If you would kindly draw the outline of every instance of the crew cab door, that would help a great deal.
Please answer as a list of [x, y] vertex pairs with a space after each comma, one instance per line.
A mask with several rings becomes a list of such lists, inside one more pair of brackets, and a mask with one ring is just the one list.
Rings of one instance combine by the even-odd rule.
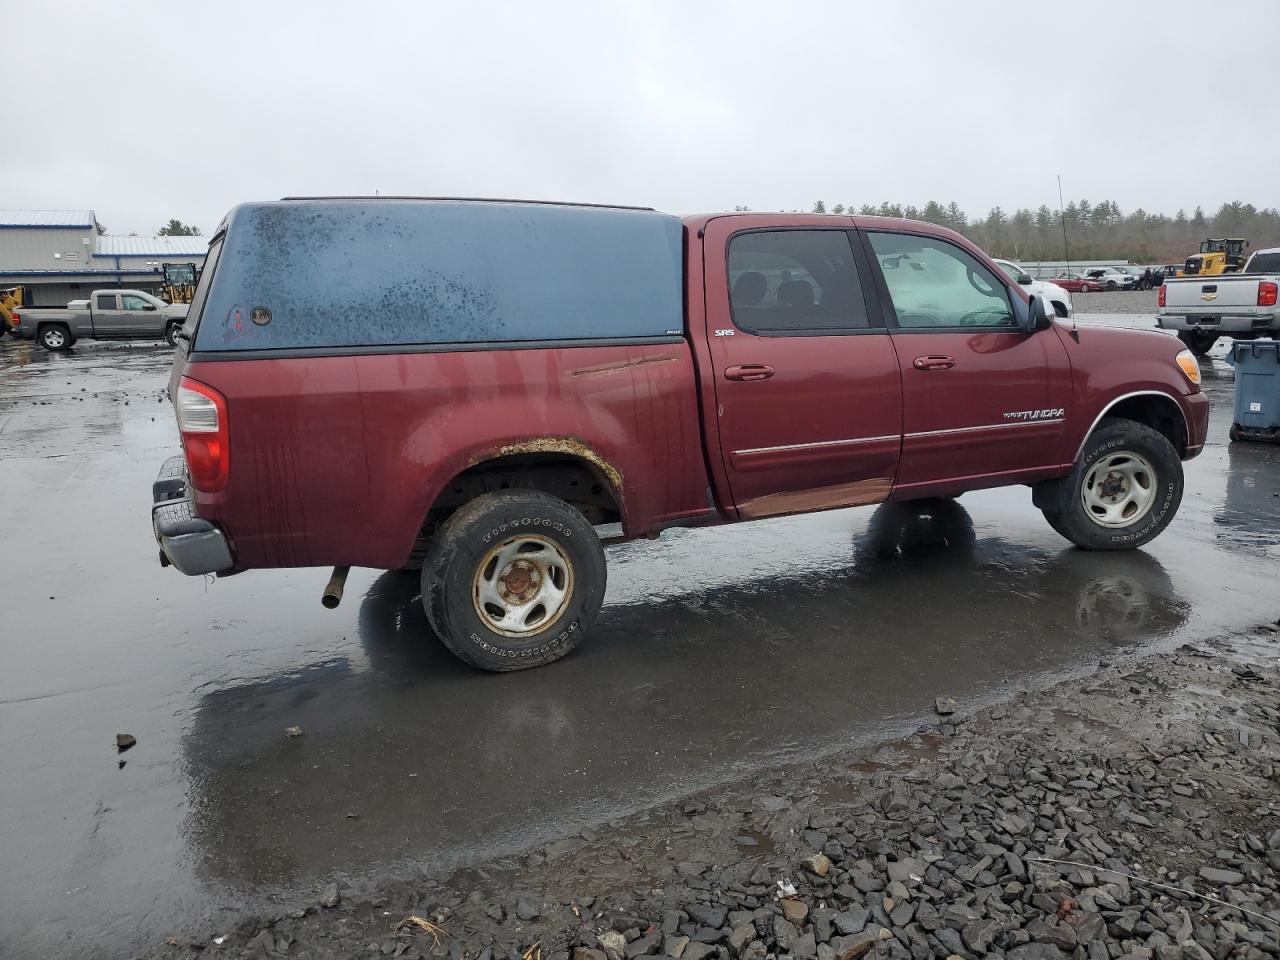
[[100, 339], [119, 339], [124, 337], [128, 318], [120, 306], [120, 295], [116, 293], [98, 293], [94, 295], [91, 310], [93, 337]]
[[135, 294], [124, 293], [120, 295], [122, 320], [121, 335], [127, 337], [139, 337], [156, 336], [162, 331], [163, 321], [159, 308], [148, 300]]
[[744, 519], [875, 502], [887, 498], [898, 462], [902, 419], [899, 372], [890, 339], [864, 291], [864, 257], [851, 230], [831, 227], [831, 217], [779, 227], [776, 218], [729, 218], [712, 219], [706, 226], [703, 246], [706, 307], [706, 335], [711, 360], [721, 465], [734, 503]]
[[1065, 349], [1054, 329], [1031, 333], [1018, 324], [1016, 311], [1027, 308], [1010, 283], [963, 246], [938, 236], [871, 229], [865, 232], [865, 249], [874, 266], [902, 375], [904, 432], [901, 462], [895, 489], [924, 495], [946, 486], [992, 486], [1024, 479], [1018, 476], [1057, 466], [1070, 396], [1070, 370]]

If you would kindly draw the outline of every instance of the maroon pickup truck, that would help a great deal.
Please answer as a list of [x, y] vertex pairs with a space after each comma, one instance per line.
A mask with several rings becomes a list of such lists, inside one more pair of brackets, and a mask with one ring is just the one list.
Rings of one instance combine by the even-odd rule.
[[646, 209], [473, 200], [306, 198], [236, 207], [215, 233], [176, 355], [170, 387], [183, 447], [154, 483], [153, 528], [165, 562], [188, 574], [230, 574], [259, 567], [333, 566], [325, 601], [335, 606], [348, 567], [419, 569], [429, 622], [452, 652], [480, 668], [510, 670], [552, 662], [580, 643], [600, 609], [606, 581], [604, 539], [655, 536], [666, 527], [708, 525], [897, 500], [950, 497], [978, 488], [1026, 484], [1054, 530], [1086, 550], [1133, 548], [1150, 541], [1174, 518], [1183, 490], [1181, 462], [1201, 452], [1208, 414], [1195, 357], [1163, 333], [1070, 325], [1056, 320], [962, 236], [936, 226], [897, 219], [755, 213], [677, 218]]

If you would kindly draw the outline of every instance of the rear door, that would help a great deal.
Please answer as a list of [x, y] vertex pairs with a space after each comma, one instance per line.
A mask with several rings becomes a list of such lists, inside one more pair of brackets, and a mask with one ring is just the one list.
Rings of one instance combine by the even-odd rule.
[[902, 373], [904, 437], [897, 487], [927, 493], [925, 488], [958, 481], [966, 485], [994, 485], [1018, 479], [1016, 474], [1056, 466], [1070, 393], [1070, 371], [1065, 349], [1055, 330], [1027, 333], [1017, 324], [1012, 285], [963, 247], [941, 237], [872, 229], [865, 234], [867, 252], [875, 267]]
[[94, 295], [92, 306], [93, 336], [99, 339], [119, 339], [124, 337], [127, 319], [120, 305], [120, 295], [116, 293], [99, 293]]
[[831, 220], [798, 220], [794, 226], [750, 227], [750, 218], [721, 218], [707, 223], [704, 244], [708, 346], [712, 362], [721, 458], [733, 499], [744, 519], [875, 502], [887, 498], [898, 462], [902, 420], [899, 372], [890, 339], [881, 323], [872, 290], [864, 291], [862, 254], [851, 230], [828, 226]]

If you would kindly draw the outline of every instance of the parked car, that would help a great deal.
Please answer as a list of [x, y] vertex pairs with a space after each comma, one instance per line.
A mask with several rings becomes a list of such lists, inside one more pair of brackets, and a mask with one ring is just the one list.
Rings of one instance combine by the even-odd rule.
[[143, 290], [94, 290], [88, 301], [72, 301], [64, 308], [20, 308], [15, 314], [20, 335], [29, 339], [34, 338], [46, 349], [52, 351], [68, 350], [80, 339], [116, 340], [129, 339], [162, 339], [172, 344], [187, 314], [188, 304], [168, 304]]
[[1170, 264], [1165, 265], [1160, 268], [1163, 275], [1162, 281], [1176, 278], [1182, 269], [1182, 264]]
[[1244, 340], [1276, 336], [1280, 329], [1280, 310], [1277, 306], [1277, 293], [1280, 288], [1280, 247], [1256, 250], [1250, 257], [1241, 273], [1198, 276], [1167, 279], [1158, 292], [1157, 327], [1176, 331], [1179, 338], [1197, 355], [1207, 354], [1222, 334]]
[[1011, 279], [1025, 288], [1028, 293], [1040, 296], [1052, 309], [1055, 315], [1062, 318], [1071, 318], [1073, 314], [1070, 296], [1067, 290], [1054, 282], [1034, 279], [1025, 268], [1013, 261], [995, 258], [993, 262]]
[[953, 496], [977, 488], [1025, 484], [1055, 531], [1088, 550], [1130, 549], [1148, 542], [1170, 523], [1183, 495], [1182, 461], [1202, 451], [1208, 412], [1197, 363], [1174, 339], [1148, 330], [1067, 326], [960, 234], [933, 225], [890, 218], [746, 213], [677, 218], [650, 210], [484, 201], [317, 199], [246, 204], [233, 210], [214, 234], [169, 381], [184, 454], [167, 461], [153, 487], [153, 528], [163, 560], [189, 575], [323, 564], [335, 568], [321, 598], [336, 606], [348, 567], [421, 568], [422, 602], [434, 631], [460, 659], [489, 670], [512, 670], [556, 661], [583, 641], [600, 609], [607, 572], [599, 527], [625, 538], [653, 537], [665, 528], [710, 525], [897, 500]]
[[1127, 272], [1126, 268], [1116, 267], [1096, 268], [1085, 271], [1085, 276], [1105, 290], [1128, 289], [1133, 289], [1136, 282], [1135, 276]]
[[1097, 291], [1105, 288], [1102, 283], [1081, 275], [1073, 273], [1065, 273], [1053, 278], [1052, 283], [1072, 293]]

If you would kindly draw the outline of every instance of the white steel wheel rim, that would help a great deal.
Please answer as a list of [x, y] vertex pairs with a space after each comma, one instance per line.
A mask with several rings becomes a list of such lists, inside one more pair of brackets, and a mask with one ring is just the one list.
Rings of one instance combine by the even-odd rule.
[[487, 628], [500, 635], [518, 639], [528, 638], [553, 626], [564, 613], [572, 596], [574, 583], [572, 563], [561, 547], [549, 538], [535, 534], [525, 534], [509, 538], [488, 551], [477, 566], [473, 579], [472, 594], [475, 611]]
[[1140, 521], [1147, 515], [1156, 499], [1158, 484], [1157, 474], [1147, 459], [1129, 450], [1106, 454], [1090, 467], [1086, 473], [1081, 488], [1081, 500], [1085, 513], [1094, 523], [1107, 528], [1127, 528]]
[[52, 330], [45, 333], [44, 338], [45, 343], [50, 346], [57, 347], [64, 345], [65, 341], [64, 336], [60, 330]]

